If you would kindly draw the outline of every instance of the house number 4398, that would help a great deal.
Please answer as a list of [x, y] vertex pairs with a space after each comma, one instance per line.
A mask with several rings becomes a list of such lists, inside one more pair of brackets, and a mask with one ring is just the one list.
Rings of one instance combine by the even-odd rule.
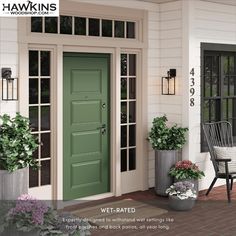
[[190, 72], [190, 91], [189, 89], [190, 93], [190, 105], [192, 108], [195, 104], [195, 100], [194, 96], [195, 92], [195, 79], [194, 74], [195, 76], [194, 68], [192, 68]]

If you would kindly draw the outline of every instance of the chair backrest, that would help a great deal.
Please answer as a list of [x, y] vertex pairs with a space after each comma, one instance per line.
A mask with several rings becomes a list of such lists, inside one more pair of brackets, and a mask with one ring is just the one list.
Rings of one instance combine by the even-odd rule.
[[219, 167], [218, 162], [215, 161], [216, 157], [216, 155], [213, 147], [216, 146], [227, 147], [231, 147], [233, 146], [232, 127], [230, 123], [226, 121], [218, 121], [220, 122], [207, 123], [203, 124], [203, 129], [207, 143], [209, 150], [212, 162], [216, 173], [218, 173], [219, 169]]

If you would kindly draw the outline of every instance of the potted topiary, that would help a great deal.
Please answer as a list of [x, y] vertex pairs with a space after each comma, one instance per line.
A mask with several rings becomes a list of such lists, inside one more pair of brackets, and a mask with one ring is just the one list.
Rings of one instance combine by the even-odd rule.
[[155, 190], [158, 195], [166, 196], [166, 189], [173, 183], [172, 179], [169, 175], [169, 171], [172, 166], [178, 161], [178, 149], [181, 149], [186, 142], [185, 133], [187, 132], [188, 128], [177, 127], [177, 123], [171, 127], [168, 127], [166, 123], [168, 121], [166, 115], [154, 118], [152, 127], [148, 138], [152, 146], [155, 151]]
[[192, 183], [188, 181], [184, 181], [182, 182], [177, 182], [170, 186], [166, 191], [166, 192], [169, 196], [169, 206], [173, 209], [179, 211], [186, 211], [192, 209], [195, 204], [196, 198], [197, 198], [196, 191], [195, 191], [193, 183]]
[[192, 182], [197, 193], [198, 195], [198, 180], [205, 176], [203, 171], [201, 171], [197, 165], [188, 160], [185, 160], [177, 162], [169, 171], [170, 176], [174, 177], [174, 181], [176, 182], [181, 181], [187, 181]]
[[38, 168], [37, 161], [33, 157], [33, 153], [38, 147], [37, 141], [31, 133], [31, 131], [28, 118], [26, 118], [17, 113], [14, 118], [10, 118], [10, 116], [6, 114], [0, 117], [0, 187], [0, 200], [16, 200], [20, 195], [24, 193], [28, 193], [28, 186], [29, 178], [28, 167]]

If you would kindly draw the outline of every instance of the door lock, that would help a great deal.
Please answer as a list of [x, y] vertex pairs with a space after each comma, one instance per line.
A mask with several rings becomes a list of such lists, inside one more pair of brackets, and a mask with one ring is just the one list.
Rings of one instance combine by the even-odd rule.
[[104, 135], [106, 134], [106, 124], [101, 124], [103, 125], [97, 128], [100, 129], [103, 136]]
[[107, 108], [106, 107], [106, 103], [103, 103], [102, 106], [103, 109]]
[[102, 135], [105, 135], [106, 133], [106, 128], [103, 128], [101, 131]]

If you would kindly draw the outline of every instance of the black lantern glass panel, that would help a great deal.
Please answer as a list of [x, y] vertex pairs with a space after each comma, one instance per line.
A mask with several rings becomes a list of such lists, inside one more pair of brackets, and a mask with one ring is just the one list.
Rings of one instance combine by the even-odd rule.
[[175, 83], [176, 71], [175, 69], [171, 69], [167, 72], [167, 76], [166, 77], [162, 77], [162, 95], [175, 95]]
[[2, 74], [1, 72], [2, 82], [2, 100], [11, 101], [18, 100], [18, 79], [16, 78], [12, 78], [12, 73], [11, 68], [2, 68]]

